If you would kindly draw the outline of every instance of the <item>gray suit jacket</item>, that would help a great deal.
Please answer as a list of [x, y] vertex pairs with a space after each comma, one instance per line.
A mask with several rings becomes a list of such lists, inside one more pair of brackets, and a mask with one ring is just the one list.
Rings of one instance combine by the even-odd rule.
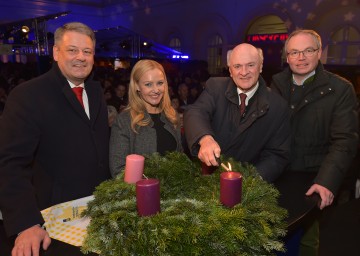
[[[129, 111], [122, 111], [116, 118], [111, 128], [110, 147], [110, 153], [109, 157], [110, 163], [110, 170], [113, 177], [120, 173], [126, 162], [126, 156], [130, 154], [148, 155], [157, 152], [157, 138], [156, 131], [153, 127], [153, 121], [148, 126], [138, 127], [138, 133], [135, 133], [131, 128], [131, 121]], [[177, 151], [182, 151], [180, 126], [175, 129], [173, 125], [169, 122], [164, 113], [162, 113], [159, 119], [165, 123], [164, 128], [172, 134], [176, 141], [177, 145]], [[148, 117], [147, 112], [144, 118]]]

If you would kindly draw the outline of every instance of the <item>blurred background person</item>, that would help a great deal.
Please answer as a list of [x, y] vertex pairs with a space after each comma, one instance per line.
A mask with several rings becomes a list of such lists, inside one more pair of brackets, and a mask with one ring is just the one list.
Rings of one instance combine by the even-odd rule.
[[6, 90], [3, 86], [0, 85], [0, 115], [1, 115], [4, 109], [7, 97], [8, 96]]
[[128, 102], [128, 94], [127, 87], [125, 82], [120, 82], [115, 85], [113, 89], [113, 94], [112, 96], [107, 102], [108, 105], [114, 106], [118, 113], [119, 113], [127, 106]]
[[189, 96], [189, 88], [187, 84], [185, 83], [181, 83], [180, 85], [179, 83], [177, 94], [178, 97], [180, 102], [180, 108], [182, 108], [184, 110], [186, 106], [192, 103], [193, 103], [190, 97]]
[[180, 101], [178, 97], [176, 96], [172, 96], [171, 99], [171, 104], [174, 109], [178, 112], [180, 111]]

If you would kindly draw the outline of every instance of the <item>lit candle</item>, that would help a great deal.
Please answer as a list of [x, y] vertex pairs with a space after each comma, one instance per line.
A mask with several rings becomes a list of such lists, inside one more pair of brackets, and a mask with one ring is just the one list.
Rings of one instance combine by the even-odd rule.
[[131, 154], [126, 157], [125, 173], [124, 180], [124, 181], [128, 183], [133, 184], [142, 179], [145, 158], [143, 156], [135, 154]]
[[241, 202], [242, 192], [242, 176], [241, 174], [237, 172], [228, 171], [226, 172], [221, 173], [220, 178], [220, 200], [222, 204], [228, 207], [232, 207]]
[[138, 214], [141, 216], [146, 216], [153, 215], [159, 212], [160, 212], [160, 184], [158, 180], [156, 179], [143, 179], [137, 182], [136, 183], [136, 190], [137, 206]]

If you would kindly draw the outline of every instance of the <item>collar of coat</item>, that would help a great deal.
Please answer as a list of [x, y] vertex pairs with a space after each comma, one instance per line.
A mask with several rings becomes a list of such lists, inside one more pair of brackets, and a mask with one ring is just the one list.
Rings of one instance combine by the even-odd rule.
[[[280, 93], [284, 98], [289, 99], [290, 95], [291, 88], [292, 82], [292, 73], [291, 69], [288, 67], [283, 71], [273, 76], [273, 81], [272, 86], [274, 86]], [[306, 92], [306, 94], [313, 92], [315, 90], [323, 90], [321, 89], [325, 86], [329, 87], [324, 91], [332, 90], [331, 85], [329, 85], [329, 80], [328, 73], [325, 71], [323, 66], [321, 62], [319, 61], [317, 66], [315, 70], [315, 75], [312, 80], [308, 84], [309, 88]]]
[[[247, 115], [254, 114], [257, 116], [259, 116], [266, 113], [269, 107], [269, 93], [267, 93], [271, 90], [266, 86], [266, 83], [262, 76], [259, 76], [259, 86], [257, 90], [253, 96], [250, 100], [251, 101], [250, 108]], [[234, 104], [239, 105], [239, 97], [237, 91], [237, 87], [233, 80], [234, 79], [230, 79], [225, 92], [225, 96], [230, 102]]]

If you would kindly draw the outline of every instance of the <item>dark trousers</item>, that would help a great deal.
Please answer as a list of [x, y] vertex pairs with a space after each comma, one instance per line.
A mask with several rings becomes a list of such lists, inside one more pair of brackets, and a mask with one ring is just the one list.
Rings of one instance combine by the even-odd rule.
[[11, 255], [11, 251], [14, 243], [14, 237], [13, 239], [9, 239], [6, 234], [4, 227], [3, 222], [4, 221], [0, 220], [0, 255], [6, 256]]

